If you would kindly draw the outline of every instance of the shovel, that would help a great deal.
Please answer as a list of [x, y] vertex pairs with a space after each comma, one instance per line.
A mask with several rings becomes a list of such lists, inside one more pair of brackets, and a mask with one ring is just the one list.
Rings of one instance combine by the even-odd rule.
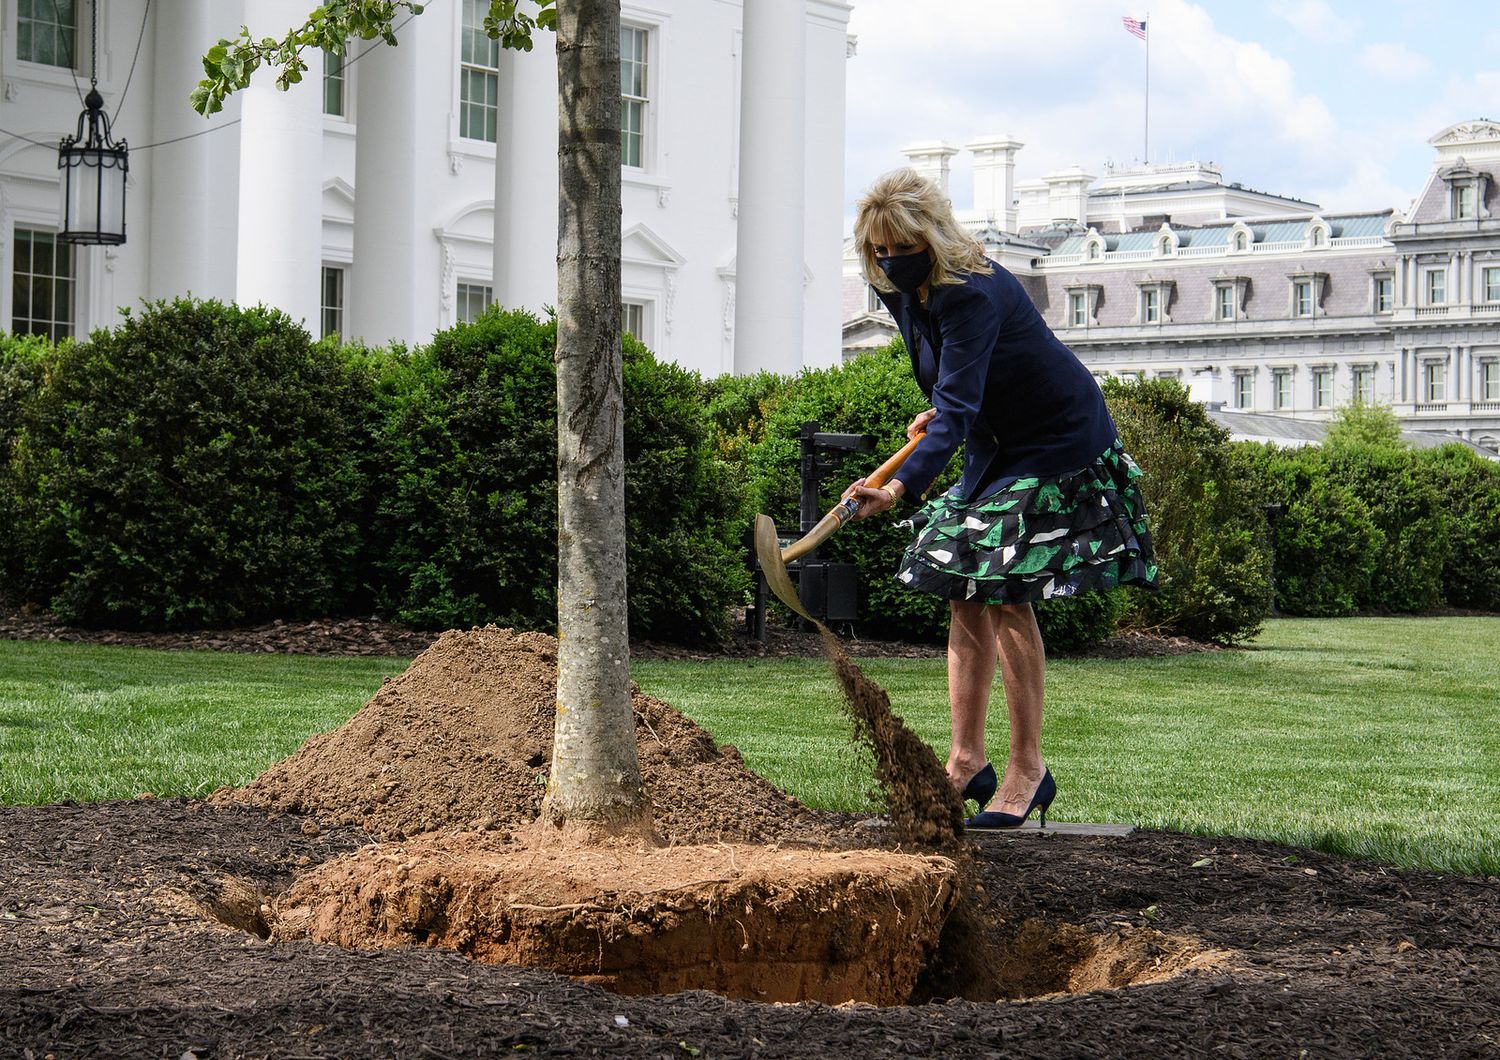
[[[858, 512], [861, 502], [852, 497], [838, 503], [802, 538], [782, 550], [773, 520], [765, 514], [756, 515], [754, 531], [755, 550], [766, 582], [780, 600], [801, 616], [811, 620], [811, 616], [803, 606], [787, 570], [787, 565], [815, 549]], [[915, 448], [924, 435], [918, 434], [865, 479], [865, 485], [871, 488], [881, 488], [896, 472]]]

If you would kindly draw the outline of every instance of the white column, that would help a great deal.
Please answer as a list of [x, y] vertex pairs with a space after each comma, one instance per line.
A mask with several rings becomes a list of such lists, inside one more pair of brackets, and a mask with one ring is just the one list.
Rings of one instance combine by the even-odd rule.
[[756, 0], [744, 6], [738, 216], [737, 222], [734, 365], [735, 374], [749, 374], [763, 369], [787, 374], [803, 366], [803, 242], [805, 178], [805, 0]]
[[419, 237], [417, 159], [419, 96], [418, 73], [419, 47], [415, 36], [424, 21], [447, 22], [447, 15], [439, 10], [412, 21], [402, 29], [399, 46], [392, 48], [378, 41], [365, 44], [360, 51], [356, 88], [354, 258], [349, 287], [349, 334], [379, 345], [392, 340], [425, 341], [418, 322], [417, 297], [424, 287], [413, 274], [419, 257], [417, 244]]
[[[240, 95], [231, 96], [220, 113], [206, 120], [188, 105], [189, 94], [202, 76], [202, 55], [221, 37], [231, 37], [244, 16], [239, 0], [225, 0], [211, 5], [198, 0], [159, 0], [152, 8], [154, 61], [150, 70], [151, 118], [150, 142], [161, 143], [150, 152], [150, 228], [131, 230], [131, 242], [143, 235], [149, 240], [148, 277], [143, 285], [148, 297], [169, 299], [184, 295], [230, 301], [236, 297], [237, 211], [241, 130], [232, 124], [240, 115]], [[129, 140], [147, 142], [133, 133]]]
[[[277, 89], [273, 72], [259, 69], [245, 93], [242, 105], [240, 181], [236, 298], [242, 306], [263, 303], [283, 310], [316, 334], [319, 328], [322, 245], [322, 52], [308, 49], [302, 55], [308, 66], [301, 83], [284, 93]], [[306, 0], [257, 0], [245, 13], [253, 37], [280, 36], [307, 19]]]
[[1016, 153], [1024, 145], [1010, 136], [972, 141], [965, 146], [973, 153], [974, 208], [982, 216], [999, 226], [1002, 231], [1012, 233], [1017, 230], [1017, 215], [1014, 174]]
[[496, 302], [507, 308], [526, 308], [540, 314], [545, 306], [556, 303], [558, 218], [554, 191], [558, 181], [558, 104], [556, 51], [551, 45], [551, 34], [544, 34], [536, 49], [528, 53], [505, 49], [500, 53], [499, 114], [495, 172], [495, 218], [493, 281]]

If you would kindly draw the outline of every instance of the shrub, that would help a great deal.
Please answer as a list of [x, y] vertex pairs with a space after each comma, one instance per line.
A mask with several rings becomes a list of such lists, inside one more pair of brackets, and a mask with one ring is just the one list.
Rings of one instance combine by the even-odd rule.
[[[802, 423], [814, 419], [822, 431], [869, 435], [875, 444], [873, 453], [851, 454], [839, 460], [822, 480], [819, 514], [831, 508], [850, 481], [866, 475], [906, 443], [905, 428], [916, 415], [930, 406], [912, 377], [906, 348], [898, 341], [836, 368], [807, 371], [778, 387], [763, 383], [756, 389], [764, 416], [762, 432], [744, 451], [754, 495], [784, 534], [799, 527], [799, 440]], [[911, 530], [898, 522], [915, 507], [904, 501], [892, 517], [847, 525], [819, 551], [827, 561], [854, 563], [859, 568], [861, 631], [871, 636], [938, 641], [946, 636], [948, 613], [947, 601], [903, 587], [893, 578], [904, 549], [911, 539]], [[1113, 633], [1120, 609], [1118, 594], [1106, 593], [1042, 602], [1036, 609], [1047, 647], [1059, 651], [1076, 650]], [[956, 480], [961, 468], [956, 459], [928, 492], [934, 497]]]
[[1248, 481], [1244, 459], [1228, 444], [1228, 432], [1211, 422], [1202, 406], [1193, 401], [1184, 387], [1172, 380], [1130, 381], [1106, 380], [1105, 395], [1122, 441], [1143, 472], [1142, 482], [1161, 579], [1158, 592], [1132, 590], [1131, 623], [1224, 644], [1248, 639], [1258, 631], [1269, 607], [1269, 567], [1264, 514]]
[[21, 581], [24, 562], [30, 548], [23, 520], [23, 502], [15, 476], [16, 450], [23, 431], [24, 418], [42, 383], [47, 359], [55, 355], [52, 343], [44, 337], [0, 334], [0, 526], [6, 529], [0, 536], [0, 598], [4, 598]]
[[1293, 615], [1338, 616], [1353, 614], [1367, 592], [1385, 536], [1373, 522], [1369, 508], [1353, 491], [1330, 476], [1324, 454], [1315, 448], [1287, 449], [1245, 444], [1242, 451], [1255, 469], [1265, 503], [1281, 506], [1281, 514], [1272, 520], [1275, 603], [1280, 612]]
[[365, 449], [369, 378], [278, 311], [183, 300], [150, 304], [117, 327], [46, 355], [47, 380], [26, 403], [11, 455], [12, 477], [23, 508], [17, 522], [25, 552], [11, 583], [22, 596], [77, 624], [176, 628], [322, 614], [343, 609], [356, 597], [365, 481], [360, 455]]
[[[522, 312], [494, 312], [447, 330], [410, 356], [387, 358], [379, 386], [385, 417], [381, 446], [384, 474], [375, 532], [383, 608], [403, 621], [430, 629], [492, 621], [522, 628], [554, 628], [556, 619], [557, 556], [555, 326]], [[624, 344], [627, 576], [632, 633], [690, 643], [711, 640], [725, 633], [727, 605], [744, 594], [748, 578], [738, 551], [745, 515], [742, 492], [713, 455], [698, 379], [680, 368], [661, 363], [628, 336]]]
[[1441, 569], [1442, 593], [1448, 605], [1500, 612], [1500, 462], [1483, 458], [1465, 446], [1450, 445], [1417, 453], [1418, 464], [1447, 505], [1449, 550]]
[[1372, 522], [1381, 532], [1368, 587], [1356, 597], [1360, 609], [1403, 612], [1427, 610], [1442, 602], [1443, 569], [1449, 554], [1446, 503], [1413, 451], [1383, 444], [1349, 444], [1326, 450], [1323, 455], [1331, 480], [1361, 499], [1369, 508]]

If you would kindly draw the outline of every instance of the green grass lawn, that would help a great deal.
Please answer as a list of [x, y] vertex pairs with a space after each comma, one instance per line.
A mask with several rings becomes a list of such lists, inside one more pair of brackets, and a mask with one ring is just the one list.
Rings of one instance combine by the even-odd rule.
[[139, 793], [203, 795], [224, 784], [241, 784], [296, 749], [308, 735], [339, 726], [378, 688], [383, 677], [403, 671], [405, 660], [160, 651], [57, 643], [0, 641], [0, 804], [28, 804], [71, 799], [82, 801], [132, 797]]
[[[1496, 618], [1273, 620], [1250, 650], [1151, 659], [1054, 661], [1049, 665], [1045, 752], [1060, 786], [1051, 817], [1262, 837], [1400, 864], [1500, 874], [1500, 619]], [[140, 791], [198, 794], [252, 777], [313, 733], [338, 725], [404, 663], [398, 660], [313, 659], [0, 642], [0, 804], [129, 797]], [[827, 664], [814, 660], [719, 660], [706, 662], [635, 662], [632, 671], [645, 690], [672, 703], [743, 752], [751, 767], [812, 805], [850, 809], [872, 808], [869, 763], [852, 746]], [[913, 727], [943, 755], [947, 745], [946, 686], [942, 660], [878, 660], [864, 664]], [[997, 695], [989, 746], [1003, 755], [1005, 718]]]

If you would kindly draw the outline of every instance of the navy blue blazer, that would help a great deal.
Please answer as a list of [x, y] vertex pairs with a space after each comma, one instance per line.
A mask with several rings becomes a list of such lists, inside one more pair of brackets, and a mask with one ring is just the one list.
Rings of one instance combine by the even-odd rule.
[[936, 411], [925, 437], [897, 474], [913, 499], [924, 495], [961, 444], [966, 445], [961, 488], [964, 499], [974, 500], [1019, 475], [1060, 475], [1090, 466], [1117, 438], [1099, 386], [1074, 353], [1051, 332], [1017, 278], [992, 261], [992, 274], [965, 273], [962, 283], [932, 287], [925, 308], [915, 294], [879, 293], [897, 323], [911, 357], [916, 380]]

